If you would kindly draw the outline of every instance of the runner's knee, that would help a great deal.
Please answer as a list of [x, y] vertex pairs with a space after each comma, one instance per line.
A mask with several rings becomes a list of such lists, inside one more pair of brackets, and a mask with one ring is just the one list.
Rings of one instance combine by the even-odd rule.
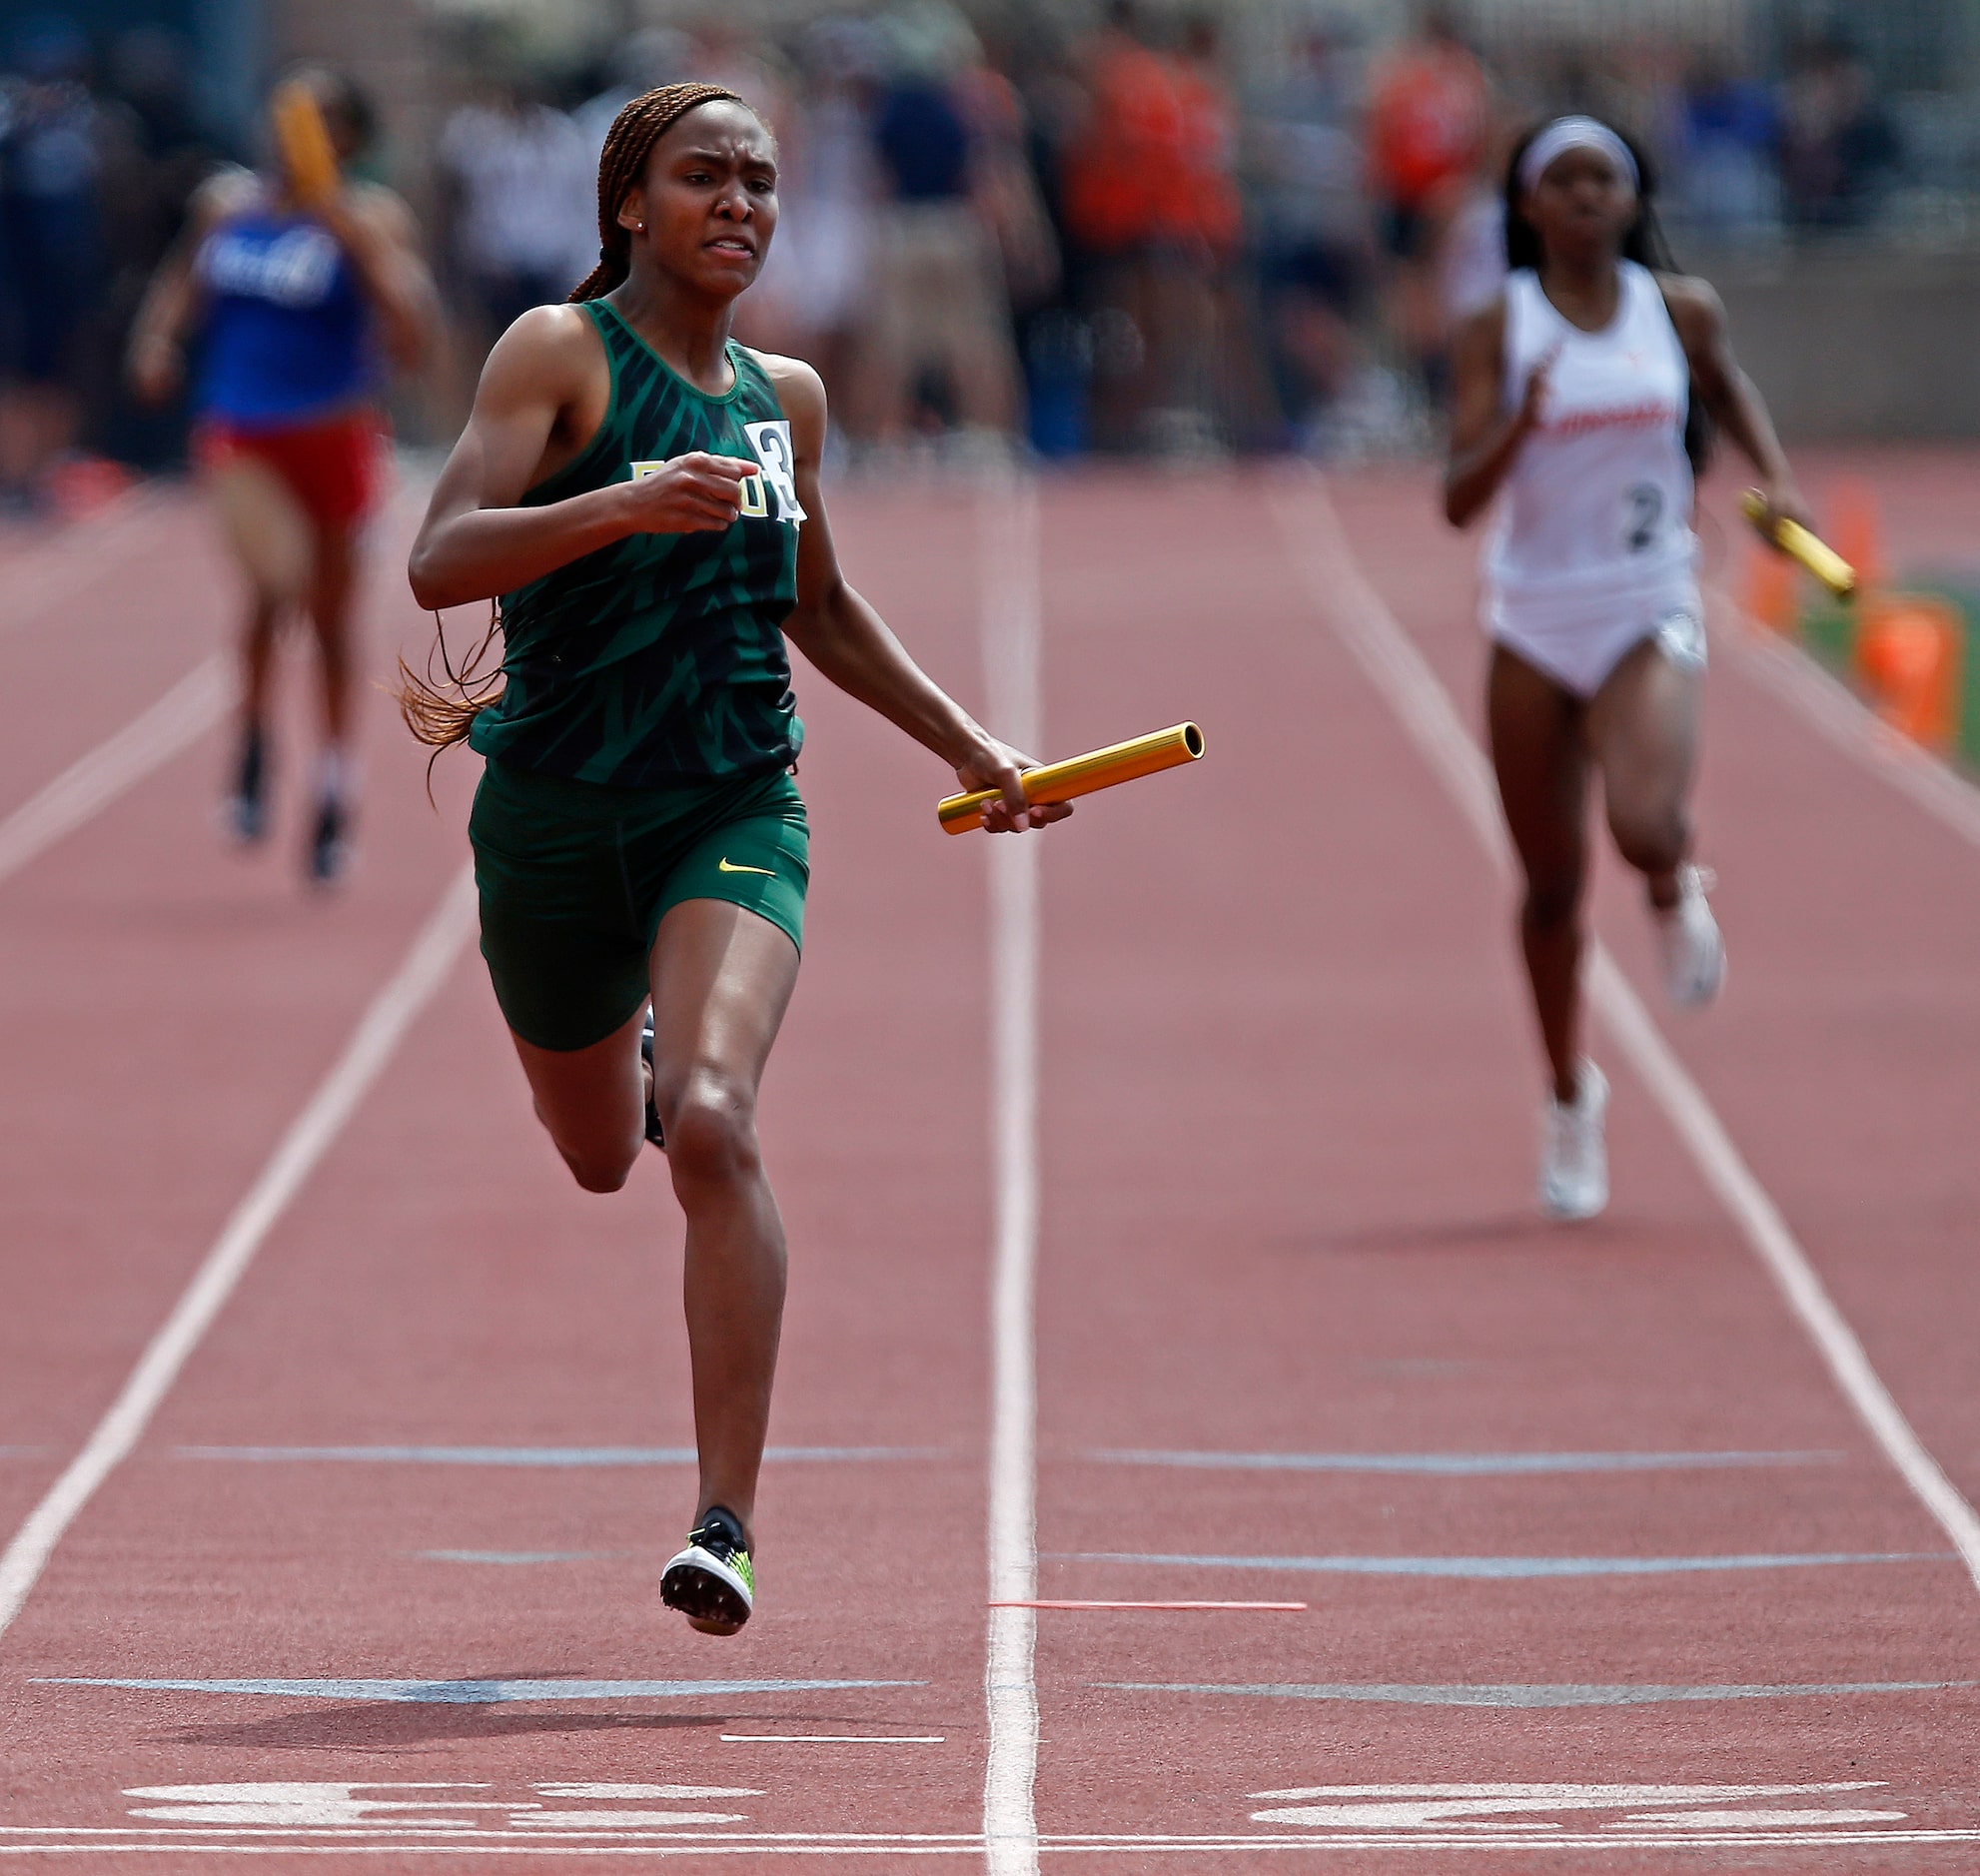
[[630, 1174], [631, 1162], [586, 1162], [566, 1153], [564, 1157], [576, 1183], [583, 1191], [607, 1196], [622, 1190]]
[[669, 1163], [677, 1182], [729, 1182], [752, 1175], [758, 1164], [753, 1092], [741, 1080], [718, 1069], [703, 1067], [691, 1071], [677, 1090], [663, 1090], [659, 1104]]
[[602, 1194], [615, 1193], [624, 1186], [636, 1161], [642, 1141], [640, 1134], [629, 1132], [623, 1140], [609, 1141], [596, 1136], [571, 1140], [555, 1125], [538, 1100], [534, 1111], [576, 1183], [584, 1191]]
[[1649, 875], [1667, 874], [1681, 864], [1688, 849], [1690, 829], [1682, 807], [1675, 804], [1649, 809], [1610, 806], [1608, 817], [1611, 835], [1622, 858], [1635, 869]]

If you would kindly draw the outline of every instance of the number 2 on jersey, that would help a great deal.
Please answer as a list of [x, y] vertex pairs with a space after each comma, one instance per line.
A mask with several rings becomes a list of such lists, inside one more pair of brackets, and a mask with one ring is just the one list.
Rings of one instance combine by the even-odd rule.
[[1625, 500], [1629, 510], [1629, 520], [1625, 534], [1625, 543], [1630, 552], [1642, 552], [1656, 541], [1663, 509], [1663, 493], [1655, 484], [1639, 483], [1626, 490]]

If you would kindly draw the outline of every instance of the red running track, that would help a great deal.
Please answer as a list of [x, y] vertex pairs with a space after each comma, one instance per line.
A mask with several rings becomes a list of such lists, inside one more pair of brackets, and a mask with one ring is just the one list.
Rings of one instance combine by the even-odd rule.
[[[477, 962], [465, 951], [286, 1212], [136, 1444], [72, 1523], [0, 1646], [0, 1855], [196, 1869], [264, 1856], [356, 1870], [821, 1856], [835, 1868], [965, 1867], [1960, 1870], [1980, 1840], [1969, 1761], [1980, 1591], [1849, 1405], [1649, 1092], [1608, 1040], [1616, 1203], [1593, 1228], [1543, 1228], [1529, 1206], [1535, 1068], [1509, 949], [1506, 887], [1289, 552], [1277, 516], [1326, 497], [1272, 478], [1095, 477], [1040, 486], [1044, 743], [1058, 753], [1193, 715], [1211, 743], [1203, 765], [1090, 803], [1042, 843], [1035, 1600], [1306, 1600], [1307, 1612], [1037, 1610], [1035, 1797], [1001, 1773], [995, 1819], [1036, 1823], [984, 1848], [986, 1515], [993, 1475], [991, 954], [997, 928], [980, 842], [936, 833], [929, 761], [814, 681], [802, 683], [817, 867], [806, 975], [766, 1093], [765, 1133], [795, 1249], [792, 1303], [763, 1514], [761, 1614], [734, 1642], [696, 1638], [656, 1607], [652, 1580], [692, 1500], [674, 1227], [657, 1163], [615, 1202], [576, 1193], [536, 1133]], [[265, 859], [217, 852], [208, 821], [225, 742], [211, 735], [2, 882], [0, 1544], [70, 1463], [456, 873], [471, 771], [443, 762], [438, 817], [381, 707], [360, 878], [329, 902], [299, 891], [292, 825]], [[1735, 972], [1721, 1008], [1660, 1023], [1952, 1483], [1980, 1493], [1972, 1361], [1980, 854], [1762, 684], [1728, 627], [1718, 647], [1702, 814]], [[49, 598], [0, 611], [0, 822], [220, 641], [228, 586], [196, 515], [168, 497], [80, 566], [32, 546]], [[849, 565], [943, 680], [981, 697], [980, 613], [1026, 586], [988, 495], [939, 487], [837, 497]], [[1434, 524], [1422, 476], [1389, 474], [1332, 488], [1356, 561], [1472, 721], [1481, 658], [1469, 616], [1470, 546]], [[1653, 989], [1640, 911], [1609, 867], [1598, 920], [1626, 971]], [[380, 646], [425, 629], [384, 566], [371, 610]], [[1866, 470], [1899, 490], [1975, 467], [1882, 455]]]

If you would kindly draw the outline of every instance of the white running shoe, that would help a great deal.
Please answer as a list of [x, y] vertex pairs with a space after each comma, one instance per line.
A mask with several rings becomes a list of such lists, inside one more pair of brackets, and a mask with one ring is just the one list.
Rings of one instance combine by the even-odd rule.
[[1726, 972], [1725, 944], [1705, 897], [1711, 879], [1700, 867], [1687, 863], [1678, 869], [1679, 898], [1674, 906], [1657, 912], [1656, 921], [1668, 995], [1678, 1007], [1700, 1007], [1713, 1001], [1722, 989]]
[[1546, 1215], [1561, 1222], [1591, 1219], [1604, 1210], [1609, 1196], [1603, 1125], [1608, 1096], [1608, 1083], [1591, 1060], [1581, 1060], [1575, 1101], [1568, 1106], [1549, 1095], [1542, 1119], [1542, 1151], [1538, 1185], [1539, 1204]]

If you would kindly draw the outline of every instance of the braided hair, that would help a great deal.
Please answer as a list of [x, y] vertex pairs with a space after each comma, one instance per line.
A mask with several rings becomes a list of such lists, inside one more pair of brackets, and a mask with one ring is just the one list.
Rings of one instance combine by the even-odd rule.
[[616, 221], [627, 191], [637, 183], [655, 142], [687, 113], [705, 104], [724, 101], [746, 104], [733, 90], [711, 84], [679, 83], [652, 90], [624, 105], [611, 125], [602, 150], [598, 176], [598, 224], [601, 257], [595, 269], [568, 295], [571, 303], [598, 299], [626, 281], [629, 272], [630, 236]]
[[[598, 299], [624, 282], [630, 271], [630, 235], [616, 220], [626, 194], [638, 181], [655, 142], [686, 114], [706, 103], [729, 101], [755, 111], [734, 91], [709, 84], [687, 83], [660, 87], [630, 101], [613, 120], [601, 154], [598, 182], [599, 263], [568, 297], [571, 303]], [[475, 718], [500, 698], [503, 675], [498, 660], [492, 668], [489, 661], [502, 624], [498, 600], [491, 602], [489, 625], [468, 657], [458, 667], [448, 649], [442, 617], [436, 612], [437, 640], [425, 673], [413, 670], [401, 656], [396, 694], [403, 717], [415, 738], [435, 751], [428, 764], [428, 789], [431, 800], [433, 763], [444, 749], [467, 741]], [[437, 651], [444, 678], [435, 674], [432, 661]]]

